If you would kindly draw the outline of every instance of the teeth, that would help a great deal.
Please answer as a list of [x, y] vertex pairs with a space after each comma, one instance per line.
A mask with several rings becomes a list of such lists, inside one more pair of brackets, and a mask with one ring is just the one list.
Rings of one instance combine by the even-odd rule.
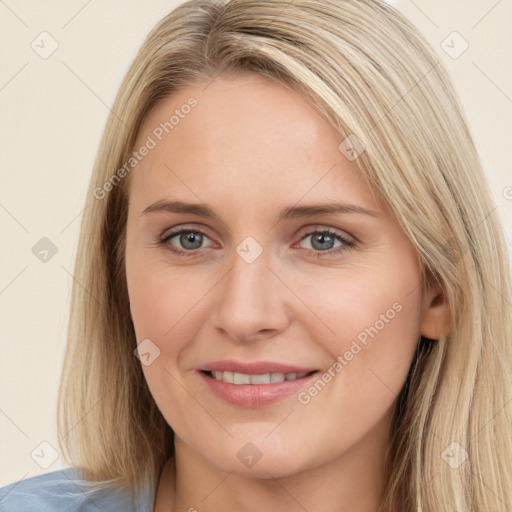
[[269, 384], [271, 379], [271, 375], [269, 374], [263, 374], [261, 375], [252, 375], [250, 376], [250, 380], [251, 384]]
[[296, 373], [269, 373], [256, 375], [252, 375], [235, 372], [225, 371], [212, 371], [212, 376], [217, 380], [221, 380], [225, 382], [238, 385], [257, 384], [265, 384], [281, 382], [288, 380], [295, 380], [303, 377], [310, 372]]
[[234, 383], [234, 373], [230, 371], [223, 371], [225, 372], [220, 371], [219, 372], [215, 372], [219, 374], [218, 380], [223, 380], [228, 383]]
[[251, 379], [250, 375], [235, 372], [233, 376], [233, 383], [236, 384], [249, 384], [251, 383]]

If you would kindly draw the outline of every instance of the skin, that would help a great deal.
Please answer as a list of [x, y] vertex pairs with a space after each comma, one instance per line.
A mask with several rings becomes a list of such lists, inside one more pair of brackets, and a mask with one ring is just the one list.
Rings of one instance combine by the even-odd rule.
[[[126, 247], [126, 268], [130, 305], [138, 343], [149, 337], [161, 353], [143, 372], [156, 402], [175, 434], [176, 456], [169, 460], [158, 484], [154, 511], [268, 511], [377, 512], [380, 504], [386, 452], [397, 395], [404, 384], [420, 334], [433, 340], [448, 330], [449, 314], [443, 290], [436, 285], [422, 292], [418, 254], [380, 198], [369, 187], [354, 161], [350, 161], [338, 148], [343, 139], [314, 108], [296, 93], [256, 75], [242, 73], [187, 87], [155, 105], [140, 130], [135, 147], [142, 145], [151, 131], [194, 96], [199, 104], [131, 171]], [[245, 361], [277, 361], [326, 370], [349, 349], [356, 336], [377, 321], [396, 302], [402, 308], [307, 405], [299, 403], [296, 393], [264, 408], [240, 408], [211, 394], [195, 370], [204, 363], [227, 358]], [[275, 221], [282, 207], [330, 201], [354, 204], [376, 212], [376, 216], [351, 212]], [[162, 199], [208, 204], [221, 220], [161, 211], [142, 214], [146, 207]], [[177, 235], [164, 246], [157, 243], [160, 236], [181, 227], [202, 231], [193, 257], [172, 254], [169, 247], [188, 251]], [[322, 247], [306, 234], [329, 227], [356, 244], [333, 254], [344, 243], [334, 239]], [[248, 235], [254, 238], [264, 251], [249, 264], [235, 250]], [[249, 441], [261, 452], [261, 459], [250, 468], [241, 463], [236, 453]]]

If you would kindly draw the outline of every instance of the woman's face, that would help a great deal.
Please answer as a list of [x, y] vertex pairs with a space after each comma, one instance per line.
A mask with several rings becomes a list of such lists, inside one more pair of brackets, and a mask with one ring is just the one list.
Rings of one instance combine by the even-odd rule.
[[438, 323], [430, 297], [422, 296], [418, 258], [413, 246], [368, 186], [339, 135], [300, 95], [255, 75], [245, 74], [188, 87], [158, 104], [145, 121], [134, 147], [148, 147], [131, 174], [126, 249], [126, 268], [130, 305], [145, 376], [155, 401], [182, 447], [217, 468], [242, 474], [285, 476], [364, 452], [382, 455], [397, 397], [405, 381], [420, 334], [429, 335]]

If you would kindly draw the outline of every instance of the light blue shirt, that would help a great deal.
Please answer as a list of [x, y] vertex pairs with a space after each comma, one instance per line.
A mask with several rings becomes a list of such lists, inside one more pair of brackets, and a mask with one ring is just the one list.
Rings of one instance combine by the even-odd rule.
[[0, 488], [0, 512], [7, 512], [149, 512], [153, 512], [154, 499], [156, 489], [150, 484], [146, 485], [143, 491], [136, 496], [128, 490], [115, 489], [107, 486], [101, 489], [88, 488], [88, 481], [79, 479], [77, 470], [73, 467], [68, 467], [20, 480]]

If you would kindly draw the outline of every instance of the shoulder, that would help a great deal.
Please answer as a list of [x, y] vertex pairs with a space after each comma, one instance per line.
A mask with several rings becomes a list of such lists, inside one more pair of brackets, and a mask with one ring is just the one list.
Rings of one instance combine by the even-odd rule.
[[65, 510], [72, 510], [76, 512], [87, 512], [91, 511], [114, 512], [126, 511], [135, 512], [152, 512], [152, 489], [148, 486], [142, 495], [136, 496], [127, 490], [112, 487], [107, 484], [100, 487], [80, 479], [76, 468], [72, 467], [62, 469], [20, 480], [0, 488], [0, 511], [5, 512], [51, 512]]

